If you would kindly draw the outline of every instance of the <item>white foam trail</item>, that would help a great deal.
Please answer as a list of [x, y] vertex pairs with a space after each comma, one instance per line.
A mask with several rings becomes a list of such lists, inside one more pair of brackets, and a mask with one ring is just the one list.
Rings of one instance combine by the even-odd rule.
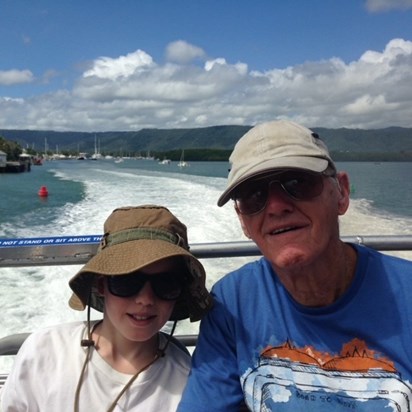
[[[357, 199], [352, 200], [348, 211], [340, 220], [341, 235], [353, 236], [356, 235], [360, 236], [389, 235], [410, 235], [412, 224], [412, 218], [389, 215], [378, 210], [372, 206], [371, 202], [365, 199]], [[386, 253], [410, 259], [412, 259], [412, 252], [408, 251], [391, 251]]]
[[[13, 223], [13, 227], [3, 225], [2, 231], [6, 233], [15, 233], [14, 237], [27, 237], [101, 234], [104, 221], [113, 209], [122, 206], [149, 204], [160, 204], [166, 206], [188, 226], [189, 243], [201, 243], [246, 240], [242, 233], [233, 207], [229, 204], [221, 208], [216, 207], [216, 202], [226, 183], [226, 179], [168, 173], [164, 174], [139, 170], [107, 170], [102, 167], [91, 170], [84, 177], [84, 171], [74, 169], [69, 172], [57, 170], [56, 174], [62, 179], [81, 181], [85, 187], [85, 199], [74, 205], [68, 204], [60, 209], [57, 218], [38, 227], [23, 222], [35, 222], [36, 216], [30, 214], [22, 218], [22, 225]], [[40, 327], [78, 319], [85, 319], [85, 312], [76, 312], [68, 308], [67, 302], [71, 294], [66, 282], [79, 270], [79, 266], [51, 267], [33, 268], [9, 268], [2, 270], [2, 292], [0, 296], [0, 304], [2, 308], [1, 331], [2, 336], [14, 333], [29, 332]], [[341, 235], [352, 235], [407, 234], [412, 223], [412, 219], [389, 216], [376, 211], [367, 200], [352, 200], [350, 208], [346, 215], [341, 218]], [[254, 258], [239, 258], [237, 259], [208, 259], [203, 261], [208, 275], [207, 284], [209, 289], [215, 281], [229, 271]], [[197, 333], [198, 324], [185, 321], [179, 323], [176, 333]], [[0, 371], [5, 368], [0, 358]]]
[[[86, 195], [84, 200], [76, 204], [62, 207], [56, 219], [42, 226], [40, 234], [38, 227], [24, 225], [11, 228], [17, 237], [62, 236], [102, 233], [103, 222], [114, 209], [121, 206], [148, 204], [160, 204], [167, 207], [187, 225], [190, 244], [240, 239], [241, 234], [235, 214], [231, 208], [221, 209], [216, 206], [216, 200], [224, 185], [223, 179], [168, 174], [164, 175], [153, 173], [137, 175], [133, 173], [101, 170], [82, 176], [80, 172], [73, 170], [70, 178], [84, 182]], [[85, 312], [76, 312], [68, 308], [67, 302], [71, 294], [66, 282], [76, 273], [80, 266], [52, 266], [33, 268], [7, 268], [2, 271], [3, 288], [0, 297], [0, 304], [6, 316], [2, 316], [1, 325], [2, 337], [14, 333], [29, 332], [41, 327], [68, 321], [85, 319]], [[216, 280], [230, 269], [230, 263], [216, 265], [212, 260], [203, 262], [208, 273], [209, 289]], [[176, 333], [196, 333], [199, 324], [181, 323]], [[62, 171], [58, 171], [59, 178], [69, 178]]]

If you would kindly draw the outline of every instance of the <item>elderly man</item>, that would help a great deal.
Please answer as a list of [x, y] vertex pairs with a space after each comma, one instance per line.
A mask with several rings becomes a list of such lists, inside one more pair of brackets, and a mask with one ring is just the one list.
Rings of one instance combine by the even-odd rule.
[[338, 218], [347, 211], [349, 204], [349, 178], [345, 172], [338, 172], [326, 146], [315, 132], [292, 122], [283, 120], [257, 125], [242, 137], [236, 145], [230, 158], [231, 168], [226, 189], [217, 202], [221, 207], [231, 199], [245, 235], [256, 243], [264, 256], [257, 261], [250, 263], [227, 275], [214, 286], [215, 307], [202, 321], [198, 345], [194, 355], [192, 371], [178, 411], [238, 411], [245, 407], [253, 411], [381, 411], [386, 410], [409, 411], [412, 407], [412, 302], [412, 262], [385, 255], [365, 247], [341, 242]]

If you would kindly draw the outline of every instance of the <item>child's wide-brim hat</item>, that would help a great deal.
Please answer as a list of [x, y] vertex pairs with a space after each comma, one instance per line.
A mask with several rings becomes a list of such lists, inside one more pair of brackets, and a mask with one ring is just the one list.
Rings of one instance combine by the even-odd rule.
[[170, 320], [179, 320], [189, 318], [193, 321], [199, 320], [210, 308], [212, 304], [212, 299], [205, 285], [205, 271], [200, 261], [189, 252], [186, 226], [175, 217], [167, 208], [154, 205], [147, 205], [136, 207], [126, 207], [115, 209], [104, 224], [104, 233], [97, 254], [68, 282], [74, 293], [70, 299], [69, 304], [73, 309], [84, 310], [87, 305], [102, 312], [104, 308], [104, 298], [96, 291], [96, 276], [111, 276], [131, 274], [155, 262], [172, 257], [181, 257], [187, 269], [188, 277], [182, 295], [176, 302]]

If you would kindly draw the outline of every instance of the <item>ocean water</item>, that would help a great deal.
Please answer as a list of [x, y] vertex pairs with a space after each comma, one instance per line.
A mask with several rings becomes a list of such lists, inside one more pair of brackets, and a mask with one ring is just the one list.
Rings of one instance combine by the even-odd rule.
[[[115, 207], [144, 204], [160, 204], [167, 207], [188, 226], [189, 243], [198, 243], [245, 240], [231, 205], [220, 208], [216, 206], [216, 202], [224, 188], [229, 165], [225, 162], [194, 162], [188, 167], [180, 170], [175, 161], [168, 165], [160, 165], [157, 161], [130, 159], [118, 164], [110, 160], [87, 161], [67, 160], [46, 162], [43, 166], [33, 166], [31, 173], [13, 174], [0, 174], [0, 238], [88, 235], [102, 233], [103, 222]], [[347, 214], [341, 218], [341, 235], [412, 235], [412, 163], [338, 163], [338, 169], [348, 171], [352, 184], [351, 205]], [[0, 320], [0, 338], [13, 333], [29, 332], [41, 327], [68, 321], [86, 319], [86, 313], [72, 311], [66, 303], [71, 295], [67, 282], [81, 266], [59, 266], [24, 268], [0, 268], [1, 291], [0, 302], [2, 313]], [[226, 273], [253, 258], [235, 258], [231, 259], [208, 259], [203, 261], [207, 274], [207, 287], [211, 287], [215, 281]], [[178, 324], [176, 333], [197, 333], [198, 323], [183, 321]], [[49, 195], [45, 200], [36, 194], [42, 185], [47, 187]], [[10, 359], [0, 359], [0, 371], [10, 368]], [[403, 257], [412, 258], [409, 252], [398, 252]]]

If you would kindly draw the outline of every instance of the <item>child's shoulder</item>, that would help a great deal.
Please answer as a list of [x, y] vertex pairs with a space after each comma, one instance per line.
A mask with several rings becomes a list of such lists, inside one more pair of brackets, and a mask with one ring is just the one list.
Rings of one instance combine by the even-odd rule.
[[189, 369], [191, 364], [191, 356], [188, 350], [184, 344], [180, 342], [177, 338], [172, 336], [168, 336], [166, 333], [160, 332], [160, 348], [166, 348], [166, 353], [171, 360], [177, 365], [179, 365], [185, 369]]
[[49, 344], [54, 341], [71, 341], [74, 339], [81, 339], [85, 332], [86, 328], [85, 322], [81, 321], [65, 323], [44, 327], [32, 332], [27, 338], [25, 343], [35, 344], [40, 345], [45, 344]]

